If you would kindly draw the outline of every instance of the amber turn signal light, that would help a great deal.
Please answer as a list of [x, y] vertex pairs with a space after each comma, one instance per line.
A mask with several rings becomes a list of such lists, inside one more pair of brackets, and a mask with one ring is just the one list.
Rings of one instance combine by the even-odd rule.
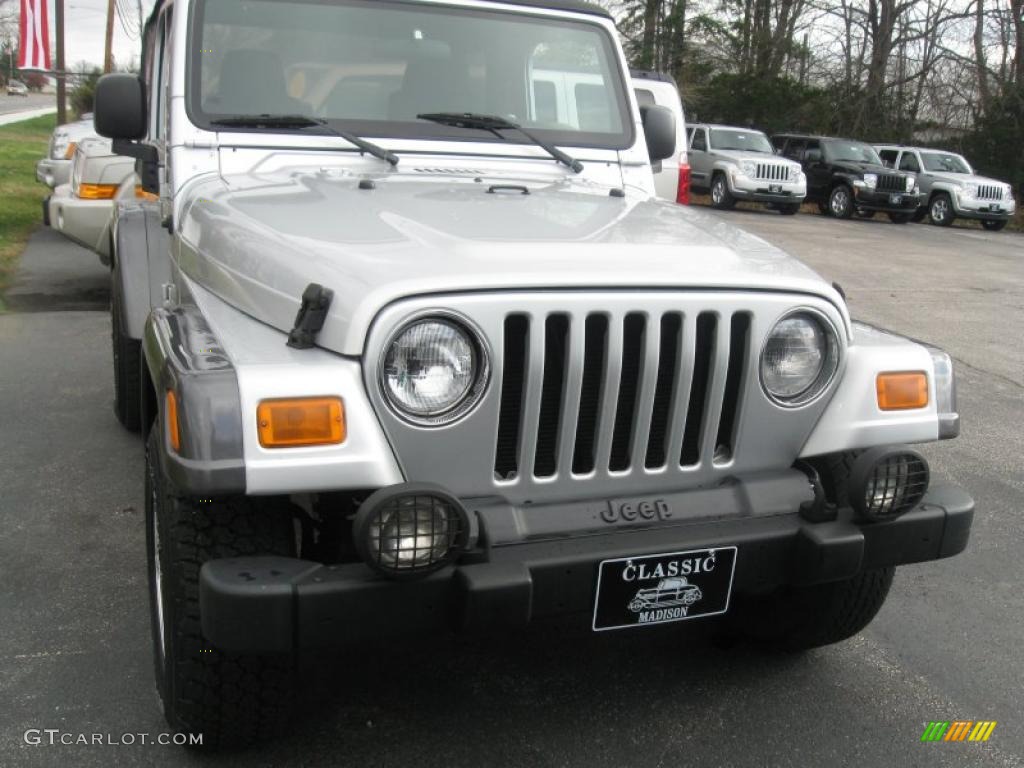
[[113, 199], [116, 194], [118, 189], [118, 185], [108, 184], [90, 184], [84, 183], [79, 185], [77, 194], [80, 199], [101, 200]]
[[336, 444], [343, 442], [346, 436], [346, 428], [343, 401], [337, 397], [315, 397], [305, 398], [264, 400], [258, 404], [257, 419], [260, 444], [266, 448], [276, 448]]
[[147, 191], [140, 185], [135, 185], [134, 192], [135, 198], [140, 200], [153, 201], [160, 200], [158, 195]]
[[929, 401], [927, 373], [920, 371], [914, 372], [892, 372], [882, 373], [877, 376], [876, 383], [877, 402], [880, 410], [900, 410], [920, 408], [927, 406]]
[[171, 390], [166, 390], [166, 406], [165, 410], [167, 423], [166, 426], [169, 439], [171, 446], [175, 452], [180, 452], [180, 435], [178, 415], [178, 406], [175, 393]]
[[70, 160], [73, 159], [77, 146], [77, 142], [69, 142], [64, 155], [64, 159]]

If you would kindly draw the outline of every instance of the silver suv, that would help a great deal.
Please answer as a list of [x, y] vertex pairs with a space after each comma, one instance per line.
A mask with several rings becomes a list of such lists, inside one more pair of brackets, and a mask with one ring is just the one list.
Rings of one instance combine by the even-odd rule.
[[[738, 628], [794, 648], [841, 641], [867, 624], [884, 601], [896, 566], [955, 555], [966, 547], [974, 503], [962, 489], [929, 481], [926, 459], [906, 444], [954, 437], [959, 429], [951, 360], [939, 350], [852, 321], [840, 290], [783, 252], [703, 211], [657, 199], [651, 164], [679, 159], [672, 111], [636, 100], [613, 19], [606, 10], [575, 0], [373, 0], [160, 0], [145, 30], [143, 78], [110, 73], [96, 87], [96, 128], [122, 154], [137, 158], [141, 186], [160, 200], [117, 218], [112, 291], [118, 412], [145, 435], [147, 556], [157, 686], [170, 724], [203, 736], [203, 747], [247, 744], [280, 728], [299, 656], [326, 646], [375, 648], [389, 634], [413, 644], [419, 635], [457, 630], [494, 632], [562, 615], [581, 630], [610, 631], [725, 614]], [[637, 593], [685, 576], [692, 604], [631, 611]]]
[[1016, 212], [1016, 204], [1010, 184], [975, 174], [971, 166], [963, 156], [955, 153], [936, 149], [889, 145], [876, 145], [884, 164], [892, 168], [915, 173], [922, 196], [922, 206], [914, 218], [919, 221], [927, 215], [933, 225], [950, 226], [956, 218], [978, 219], [984, 228], [991, 231], [1001, 231]]
[[713, 207], [720, 209], [731, 209], [739, 200], [765, 203], [786, 215], [797, 213], [806, 194], [806, 178], [799, 163], [776, 155], [768, 137], [760, 131], [738, 127], [708, 124], [697, 124], [690, 127], [689, 158], [693, 190], [710, 193]]

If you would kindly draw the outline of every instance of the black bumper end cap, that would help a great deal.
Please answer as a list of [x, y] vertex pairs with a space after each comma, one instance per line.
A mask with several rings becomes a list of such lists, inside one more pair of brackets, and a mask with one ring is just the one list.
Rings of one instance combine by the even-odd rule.
[[262, 556], [212, 560], [204, 564], [200, 570], [199, 589], [201, 625], [204, 637], [219, 648], [257, 653], [271, 653], [292, 647], [295, 631], [295, 615], [294, 584], [307, 574], [322, 567], [319, 563], [284, 557]]

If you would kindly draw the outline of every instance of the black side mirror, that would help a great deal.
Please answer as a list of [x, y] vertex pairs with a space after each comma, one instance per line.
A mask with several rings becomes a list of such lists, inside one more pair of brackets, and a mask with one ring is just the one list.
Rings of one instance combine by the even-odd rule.
[[145, 85], [137, 76], [125, 73], [115, 73], [102, 76], [96, 84], [94, 103], [94, 127], [99, 135], [112, 139], [139, 140], [145, 137], [147, 132]]
[[136, 158], [136, 172], [140, 178], [142, 188], [148, 192], [159, 194], [158, 153], [154, 146], [139, 142], [147, 136], [147, 104], [145, 83], [137, 76], [125, 73], [113, 73], [102, 76], [97, 83], [94, 100], [94, 126], [98, 134], [112, 139], [112, 148], [115, 154]]
[[640, 107], [642, 122], [651, 163], [655, 163], [670, 157], [675, 153], [675, 120], [671, 110], [665, 107], [653, 105]]

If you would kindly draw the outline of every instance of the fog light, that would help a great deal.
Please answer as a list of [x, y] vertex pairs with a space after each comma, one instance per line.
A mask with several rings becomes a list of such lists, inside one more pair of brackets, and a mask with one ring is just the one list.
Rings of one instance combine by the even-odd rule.
[[375, 571], [394, 578], [420, 576], [443, 567], [465, 548], [468, 535], [468, 516], [459, 501], [438, 486], [427, 484], [402, 484], [378, 490], [361, 505], [354, 521], [353, 534], [355, 546], [362, 560]]
[[857, 457], [850, 476], [849, 502], [861, 519], [875, 521], [894, 519], [913, 508], [920, 502], [928, 488], [930, 474], [928, 464], [921, 454], [907, 447], [882, 447], [869, 450]]

